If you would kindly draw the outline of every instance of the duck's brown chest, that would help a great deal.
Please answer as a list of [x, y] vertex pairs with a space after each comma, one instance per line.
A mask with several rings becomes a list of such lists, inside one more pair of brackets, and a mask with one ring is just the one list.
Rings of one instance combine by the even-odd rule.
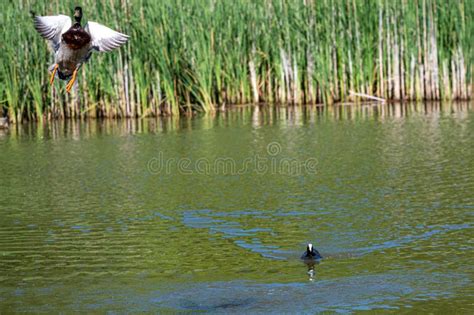
[[89, 45], [91, 41], [91, 36], [81, 27], [78, 28], [72, 27], [69, 30], [62, 35], [62, 39], [65, 44], [71, 49], [74, 50], [78, 50], [83, 48]]

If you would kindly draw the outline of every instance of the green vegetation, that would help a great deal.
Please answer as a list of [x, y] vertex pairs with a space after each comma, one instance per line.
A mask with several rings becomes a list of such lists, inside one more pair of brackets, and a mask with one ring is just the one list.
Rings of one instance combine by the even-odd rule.
[[392, 99], [466, 99], [472, 96], [473, 79], [474, 5], [472, 0], [447, 1], [425, 0], [412, 1], [360, 0], [331, 1], [327, 0], [268, 0], [264, 1], [224, 0], [131, 1], [85, 0], [81, 2], [86, 20], [97, 21], [132, 36], [129, 44], [117, 51], [107, 54], [95, 54], [83, 68], [79, 81], [79, 90], [71, 95], [64, 93], [64, 82], [56, 83], [52, 89], [48, 83], [48, 67], [53, 60], [45, 42], [34, 30], [29, 11], [34, 11], [39, 15], [70, 14], [77, 1], [38, 1], [21, 0], [4, 3], [0, 16], [2, 31], [0, 63], [0, 102], [13, 120], [87, 116], [92, 117], [136, 117], [184, 113], [194, 110], [208, 112], [226, 104], [257, 102], [282, 103], [330, 103], [355, 100], [354, 92]]

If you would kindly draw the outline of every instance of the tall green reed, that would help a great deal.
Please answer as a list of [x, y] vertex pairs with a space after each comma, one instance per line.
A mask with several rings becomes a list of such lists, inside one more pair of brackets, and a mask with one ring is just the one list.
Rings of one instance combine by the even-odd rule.
[[8, 2], [0, 13], [2, 27], [0, 81], [0, 103], [13, 120], [63, 117], [138, 117], [162, 115], [176, 115], [197, 111], [210, 112], [227, 104], [266, 102], [291, 104], [357, 101], [356, 93], [396, 100], [411, 99], [469, 99], [472, 95], [474, 8], [471, 0], [447, 1], [425, 0], [369, 0], [276, 0], [256, 1], [238, 0], [230, 1], [208, 0], [147, 1], [143, 0], [82, 0], [86, 20], [93, 20], [130, 35], [130, 40], [127, 45], [112, 53], [94, 55], [82, 69], [78, 90], [67, 96], [62, 82], [49, 86], [47, 68], [54, 60], [45, 42], [34, 30], [29, 10], [39, 15], [70, 14], [77, 1], [44, 1], [22, 0]]

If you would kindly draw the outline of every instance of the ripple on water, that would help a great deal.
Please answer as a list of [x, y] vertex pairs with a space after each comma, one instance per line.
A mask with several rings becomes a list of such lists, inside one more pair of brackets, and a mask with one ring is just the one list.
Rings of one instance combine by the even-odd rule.
[[[206, 210], [183, 211], [183, 224], [192, 228], [197, 228], [208, 229], [210, 234], [220, 233], [223, 238], [233, 239], [235, 244], [242, 248], [261, 255], [262, 257], [277, 259], [287, 259], [280, 254], [287, 252], [282, 250], [276, 245], [265, 245], [258, 236], [262, 234], [274, 234], [273, 229], [264, 227], [251, 227], [245, 228], [241, 222], [236, 222], [246, 217], [264, 219], [272, 218], [270, 216], [285, 216], [286, 214], [280, 211], [276, 211], [272, 213], [264, 211], [236, 211], [228, 213], [222, 212], [217, 212]], [[241, 239], [242, 237], [253, 238], [248, 241]]]

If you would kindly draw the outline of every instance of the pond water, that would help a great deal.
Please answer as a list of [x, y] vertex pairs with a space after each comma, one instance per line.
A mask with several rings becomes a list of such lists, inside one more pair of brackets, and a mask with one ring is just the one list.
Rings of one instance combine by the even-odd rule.
[[[474, 300], [473, 272], [474, 154], [474, 105], [467, 103], [449, 104], [401, 104], [321, 107], [240, 107], [206, 116], [137, 120], [75, 122], [71, 121], [16, 126], [0, 134], [0, 312], [101, 312], [150, 311], [232, 313], [297, 313], [377, 311], [391, 312], [408, 311], [418, 312], [471, 311]], [[309, 241], [325, 256], [320, 263], [308, 268], [299, 258]]]

